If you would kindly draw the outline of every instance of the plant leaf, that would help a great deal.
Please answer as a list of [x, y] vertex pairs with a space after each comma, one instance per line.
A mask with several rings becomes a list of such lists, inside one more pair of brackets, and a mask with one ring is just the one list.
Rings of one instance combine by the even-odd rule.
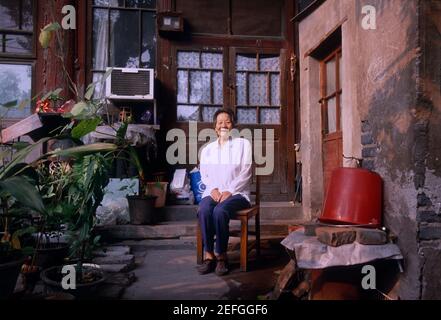
[[117, 145], [110, 143], [94, 143], [96, 144], [91, 144], [74, 147], [62, 150], [58, 150], [48, 153], [49, 155], [62, 156], [76, 156], [96, 153], [103, 152], [115, 151], [118, 147]]
[[103, 76], [101, 80], [103, 82], [108, 78], [113, 70], [113, 68], [109, 68]]
[[120, 143], [124, 142], [124, 141], [128, 127], [128, 122], [123, 122], [119, 128], [118, 129], [116, 133], [117, 141]]
[[21, 141], [17, 142], [15, 142], [12, 146], [13, 149], [20, 150], [24, 148], [29, 146], [30, 144], [29, 142]]
[[74, 127], [71, 133], [72, 137], [75, 139], [79, 139], [89, 133], [95, 131], [96, 127], [101, 123], [101, 119], [97, 117], [97, 118], [81, 120], [78, 125]]
[[41, 139], [35, 143], [30, 145], [29, 146], [22, 149], [14, 154], [11, 162], [10, 162], [5, 166], [0, 169], [0, 180], [4, 178], [12, 168], [13, 168], [18, 164], [24, 162], [25, 159], [33, 150], [49, 140], [53, 138], [49, 137], [46, 137]]
[[11, 241], [12, 248], [15, 250], [20, 250], [21, 248], [21, 246], [19, 238], [15, 232], [12, 236]]
[[0, 181], [0, 189], [8, 192], [20, 203], [24, 206], [32, 209], [40, 213], [45, 213], [45, 208], [42, 199], [37, 189], [23, 177], [19, 176], [14, 176]]
[[86, 93], [84, 97], [86, 100], [90, 100], [94, 92], [95, 88], [95, 83], [91, 83], [88, 87]]
[[83, 101], [79, 101], [81, 102], [76, 103], [73, 107], [71, 111], [71, 114], [75, 117], [79, 115], [86, 109], [87, 105], [87, 103]]
[[18, 102], [17, 100], [14, 100], [10, 101], [6, 103], [1, 105], [2, 107], [7, 108], [11, 108], [16, 106]]
[[19, 103], [18, 108], [19, 110], [23, 110], [30, 101], [30, 99], [27, 99], [23, 100]]
[[52, 95], [52, 91], [50, 91], [46, 93], [41, 99], [41, 101], [45, 101], [46, 100]]
[[128, 146], [128, 150], [130, 157], [131, 160], [134, 164], [138, 172], [138, 174], [142, 184], [144, 184], [144, 180], [145, 180], [143, 168], [141, 162], [137, 153], [134, 147], [130, 146]]
[[59, 23], [58, 22], [55, 22], [48, 24], [41, 30], [48, 31], [55, 31], [59, 29], [61, 29], [61, 27]]
[[53, 91], [52, 92], [51, 96], [59, 96], [59, 95], [63, 89], [62, 88], [58, 88]]
[[49, 46], [49, 45], [51, 38], [51, 31], [46, 30], [42, 29], [40, 33], [39, 38], [40, 45], [41, 45], [43, 49], [47, 49]]

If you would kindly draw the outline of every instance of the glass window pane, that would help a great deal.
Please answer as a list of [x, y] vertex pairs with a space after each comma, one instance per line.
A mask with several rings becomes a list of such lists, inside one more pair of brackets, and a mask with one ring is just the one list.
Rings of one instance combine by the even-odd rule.
[[279, 106], [281, 105], [280, 98], [280, 75], [278, 74], [271, 74], [271, 105], [275, 106]]
[[215, 53], [205, 52], [201, 54], [201, 58], [202, 68], [209, 69], [223, 69], [223, 57], [222, 53]]
[[124, 7], [124, 0], [94, 0], [94, 5], [99, 6], [105, 6], [120, 7]]
[[[26, 100], [30, 101], [32, 97], [32, 67], [29, 65], [7, 64], [0, 64], [0, 103], [6, 103], [10, 101], [17, 100], [20, 102]], [[3, 118], [22, 118], [28, 116], [30, 113], [30, 103], [27, 103], [23, 109], [13, 108], [8, 109], [0, 107], [0, 116]]]
[[126, 0], [126, 6], [129, 7], [144, 8], [155, 9], [156, 7], [156, 0]]
[[214, 72], [212, 73], [213, 91], [213, 103], [216, 104], [223, 104], [223, 76], [222, 72]]
[[259, 59], [259, 63], [260, 71], [280, 71], [280, 65], [279, 58], [278, 56], [264, 55], [260, 55]]
[[342, 87], [342, 79], [343, 75], [342, 70], [342, 60], [340, 55], [339, 60], [339, 84], [338, 88], [341, 89]]
[[97, 70], [105, 70], [108, 65], [107, 57], [108, 51], [108, 43], [109, 39], [108, 32], [108, 10], [104, 9], [94, 9], [93, 22], [93, 68]]
[[142, 31], [142, 46], [141, 63], [141, 67], [146, 68], [154, 68], [155, 66], [156, 54], [155, 49], [156, 51], [156, 44], [157, 40], [156, 35], [156, 29], [155, 31], [156, 23], [155, 14], [152, 12], [143, 12]]
[[256, 67], [257, 61], [256, 55], [250, 55], [238, 54], [236, 57], [236, 70], [255, 71], [256, 71]]
[[328, 119], [327, 123], [328, 127], [327, 126], [328, 132], [329, 133], [331, 133], [336, 131], [336, 99], [335, 97], [333, 98], [328, 100], [327, 103], [327, 119]]
[[213, 122], [213, 118], [215, 113], [221, 107], [210, 107], [206, 106], [202, 108], [202, 121], [205, 122]]
[[32, 36], [22, 35], [6, 35], [6, 42], [5, 51], [9, 53], [31, 54], [32, 52]]
[[330, 95], [336, 91], [336, 76], [335, 71], [336, 67], [335, 62], [335, 58], [326, 63], [326, 85], [327, 83], [326, 90], [326, 95]]
[[344, 109], [343, 108], [342, 98], [342, 94], [340, 94], [338, 95], [339, 99], [339, 118], [340, 128], [337, 129], [340, 130], [341, 130], [342, 118], [342, 114]]
[[238, 123], [245, 124], [253, 124], [257, 123], [257, 119], [256, 108], [238, 108], [237, 111], [237, 117]]
[[135, 68], [139, 67], [139, 16], [138, 12], [117, 10], [111, 10], [110, 15], [111, 26], [110, 37], [110, 67], [118, 67]]
[[188, 71], [180, 70], [178, 72], [178, 95], [177, 99], [178, 103], [188, 103]]
[[178, 59], [177, 57], [178, 63], [178, 68], [198, 68], [200, 67], [199, 62], [199, 52], [187, 51], [181, 51], [179, 52], [178, 53]]
[[195, 121], [199, 121], [199, 107], [197, 106], [177, 105], [177, 120], [180, 121], [188, 121], [190, 120]]
[[190, 74], [190, 103], [211, 103], [210, 98], [210, 72], [204, 71], [191, 71]]
[[95, 84], [95, 88], [94, 93], [93, 95], [94, 99], [98, 99], [102, 98], [102, 97], [101, 93], [105, 94], [105, 80], [103, 84], [101, 84], [101, 80], [102, 80], [104, 74], [100, 72], [94, 72], [93, 75], [93, 81]]
[[22, 18], [23, 20], [22, 25], [22, 29], [25, 30], [29, 31], [33, 31], [34, 27], [33, 22], [33, 1], [31, 0], [24, 0], [23, 3], [23, 7]]
[[108, 34], [108, 10], [102, 9], [94, 9], [93, 26], [93, 68], [99, 70], [104, 70], [109, 65], [107, 60], [109, 35]]
[[276, 108], [272, 109], [268, 108], [263, 108], [261, 109], [260, 110], [260, 123], [265, 124], [280, 124], [280, 109]]
[[247, 105], [246, 96], [246, 74], [242, 72], [238, 72], [237, 74], [236, 72], [236, 104], [239, 105]]
[[258, 106], [263, 105], [268, 105], [267, 76], [266, 74], [249, 74], [249, 104]]
[[13, 0], [6, 1], [2, 0], [1, 2], [0, 0], [0, 29], [19, 29], [20, 12], [19, 9], [19, 1]]

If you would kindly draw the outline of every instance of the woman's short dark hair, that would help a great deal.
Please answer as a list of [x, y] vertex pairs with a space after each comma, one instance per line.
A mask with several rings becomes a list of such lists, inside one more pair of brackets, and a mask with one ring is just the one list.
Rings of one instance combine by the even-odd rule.
[[213, 116], [213, 123], [215, 127], [217, 119], [217, 118], [219, 114], [224, 113], [228, 114], [234, 128], [236, 122], [235, 115], [234, 111], [232, 109], [222, 108], [216, 111]]

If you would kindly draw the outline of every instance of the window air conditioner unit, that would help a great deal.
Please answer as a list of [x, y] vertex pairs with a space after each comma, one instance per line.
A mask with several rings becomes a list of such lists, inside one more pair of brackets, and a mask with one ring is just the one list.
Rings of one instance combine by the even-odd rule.
[[107, 68], [107, 70], [112, 69], [111, 73], [106, 80], [106, 98], [110, 99], [133, 100], [154, 100], [154, 69], [126, 68]]

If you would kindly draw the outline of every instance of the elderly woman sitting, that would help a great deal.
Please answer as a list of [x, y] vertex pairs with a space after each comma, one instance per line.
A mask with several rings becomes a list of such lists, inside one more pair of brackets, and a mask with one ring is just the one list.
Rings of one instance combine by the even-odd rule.
[[[233, 138], [230, 133], [234, 126], [234, 112], [229, 109], [219, 109], [214, 116], [214, 124], [218, 139], [204, 147], [201, 153], [200, 168], [202, 182], [207, 186], [199, 205], [198, 218], [200, 223], [205, 251], [205, 258], [202, 264], [198, 268], [200, 275], [215, 271], [216, 275], [224, 275], [228, 272], [227, 251], [229, 235], [229, 219], [238, 211], [250, 207], [249, 192], [252, 174], [252, 169], [251, 143], [245, 138]], [[214, 235], [217, 239], [214, 247]]]

